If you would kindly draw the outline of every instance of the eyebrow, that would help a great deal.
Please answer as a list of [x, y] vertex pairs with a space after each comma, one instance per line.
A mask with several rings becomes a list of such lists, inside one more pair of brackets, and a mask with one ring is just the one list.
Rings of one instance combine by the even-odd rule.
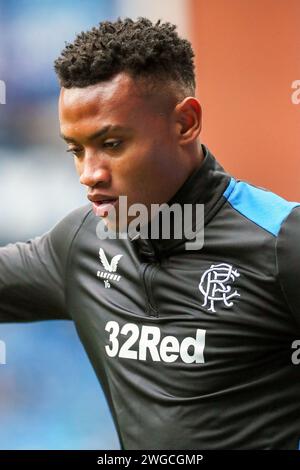
[[[130, 129], [117, 125], [108, 125], [103, 127], [94, 133], [88, 136], [87, 140], [91, 141], [96, 139], [105, 135], [110, 131], [127, 131]], [[66, 142], [77, 143], [76, 139], [73, 138], [60, 133], [60, 137], [66, 141]]]

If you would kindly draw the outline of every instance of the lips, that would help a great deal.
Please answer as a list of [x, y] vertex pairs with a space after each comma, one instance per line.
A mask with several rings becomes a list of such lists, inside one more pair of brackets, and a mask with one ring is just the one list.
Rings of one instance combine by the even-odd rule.
[[112, 208], [117, 204], [118, 200], [118, 198], [106, 197], [102, 197], [98, 196], [96, 197], [89, 197], [89, 200], [91, 200], [93, 206], [93, 210], [96, 216], [103, 217], [107, 217]]

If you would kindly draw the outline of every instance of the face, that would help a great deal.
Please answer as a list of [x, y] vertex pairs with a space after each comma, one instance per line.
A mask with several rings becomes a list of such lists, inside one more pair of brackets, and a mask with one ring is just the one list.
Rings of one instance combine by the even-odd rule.
[[89, 200], [93, 203], [94, 212], [105, 220], [108, 227], [115, 230], [119, 222], [109, 218], [110, 209], [114, 208], [118, 213], [119, 196], [127, 196], [127, 206], [137, 203], [144, 204], [150, 213], [151, 204], [160, 204], [166, 202], [172, 197], [187, 178], [190, 168], [183, 156], [178, 143], [178, 123], [173, 112], [175, 103], [166, 100], [163, 94], [143, 93], [135, 80], [127, 74], [121, 72], [112, 79], [84, 88], [61, 89], [59, 103], [60, 133], [67, 143], [69, 152], [74, 156], [75, 165], [80, 179], [80, 183], [86, 186]]

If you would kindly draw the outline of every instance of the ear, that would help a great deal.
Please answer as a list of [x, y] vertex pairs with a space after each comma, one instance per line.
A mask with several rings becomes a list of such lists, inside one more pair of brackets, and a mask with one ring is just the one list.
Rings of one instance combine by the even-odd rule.
[[192, 97], [186, 97], [185, 99], [176, 105], [175, 109], [176, 131], [178, 138], [179, 144], [183, 145], [187, 145], [191, 143], [196, 140], [199, 135], [201, 131], [202, 123], [202, 112], [201, 107], [199, 102], [196, 98]]

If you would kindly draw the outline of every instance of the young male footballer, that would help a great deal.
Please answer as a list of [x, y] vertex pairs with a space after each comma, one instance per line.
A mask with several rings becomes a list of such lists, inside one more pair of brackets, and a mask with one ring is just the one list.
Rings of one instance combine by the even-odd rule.
[[[104, 391], [115, 423], [122, 449], [297, 449], [300, 438], [300, 370], [293, 359], [295, 340], [300, 339], [300, 203], [290, 202], [269, 191], [236, 179], [223, 169], [207, 146], [199, 141], [201, 126], [201, 105], [195, 97], [194, 55], [190, 42], [179, 37], [174, 25], [141, 18], [135, 21], [128, 19], [112, 22], [106, 21], [76, 37], [73, 43], [67, 45], [55, 62], [55, 69], [60, 83], [59, 114], [61, 135], [74, 159], [80, 182], [87, 187], [88, 204], [73, 211], [48, 232], [31, 240], [8, 245], [0, 249], [0, 322], [23, 322], [56, 319], [72, 320]], [[157, 210], [160, 206], [175, 209], [168, 232], [152, 225], [169, 213]], [[135, 222], [135, 207], [144, 207], [146, 216], [132, 233], [128, 225]], [[121, 197], [127, 201], [128, 219], [120, 218]], [[201, 230], [204, 243], [194, 243], [190, 235]], [[197, 219], [196, 207], [204, 208], [202, 226]], [[148, 227], [149, 236], [142, 236]]]

